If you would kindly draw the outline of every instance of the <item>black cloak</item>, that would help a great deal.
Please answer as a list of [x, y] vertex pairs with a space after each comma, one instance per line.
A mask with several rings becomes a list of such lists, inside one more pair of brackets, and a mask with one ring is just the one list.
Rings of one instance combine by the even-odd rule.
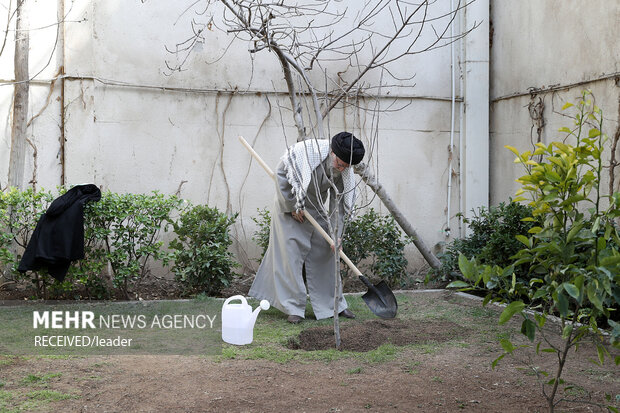
[[99, 201], [101, 197], [101, 192], [95, 184], [76, 185], [53, 201], [45, 213], [41, 216], [31, 237], [18, 267], [18, 271], [23, 272], [46, 268], [50, 275], [59, 281], [63, 281], [69, 268], [71, 261], [78, 260], [84, 258], [84, 204], [89, 201]]

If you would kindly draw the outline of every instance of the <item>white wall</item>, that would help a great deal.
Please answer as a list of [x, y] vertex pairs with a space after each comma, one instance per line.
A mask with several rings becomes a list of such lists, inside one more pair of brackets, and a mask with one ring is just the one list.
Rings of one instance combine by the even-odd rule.
[[[182, 14], [194, 0], [181, 1], [65, 0], [66, 21], [63, 26], [64, 41], [53, 55], [52, 64], [36, 78], [42, 81], [31, 85], [31, 116], [41, 108], [56, 72], [63, 64], [67, 78], [54, 82], [50, 103], [29, 128], [37, 146], [37, 187], [52, 188], [61, 183], [60, 136], [65, 136], [65, 184], [70, 185], [91, 181], [110, 191], [146, 193], [155, 190], [172, 195], [184, 180], [180, 195], [193, 201], [241, 213], [236, 230], [238, 247], [254, 258], [259, 253], [251, 238], [255, 226], [251, 219], [256, 209], [271, 206], [273, 195], [270, 180], [236, 141], [239, 134], [252, 142], [259, 153], [274, 168], [286, 145], [294, 142], [297, 134], [288, 110], [289, 100], [281, 93], [286, 87], [274, 55], [264, 50], [252, 61], [248, 59], [247, 44], [234, 44], [227, 49], [230, 37], [216, 30], [206, 32], [204, 42], [197, 45], [184, 70], [167, 76], [166, 60], [175, 61], [165, 48], [171, 49], [191, 35], [189, 21], [198, 17], [189, 12]], [[445, 239], [450, 128], [451, 66], [449, 46], [403, 60], [393, 71], [400, 77], [415, 77], [382, 90], [381, 108], [405, 107], [399, 111], [385, 113], [379, 120], [379, 142], [369, 161], [383, 185], [430, 247]], [[370, 112], [336, 109], [329, 116], [329, 135], [348, 128], [368, 143], [374, 124]], [[53, 20], [64, 1], [37, 1], [33, 6], [38, 20]], [[0, 185], [6, 185], [10, 130], [5, 128], [0, 137]], [[31, 53], [50, 54], [50, 33], [55, 34], [55, 27], [39, 39], [31, 39]], [[8, 118], [12, 90], [11, 86], [0, 86], [0, 116]], [[2, 79], [12, 79], [12, 50], [8, 49], [0, 56]], [[459, 181], [455, 178], [451, 195], [451, 227], [458, 227], [454, 218], [459, 206]], [[424, 265], [420, 255], [411, 247], [407, 252], [413, 268]], [[367, 189], [362, 200], [388, 213]], [[333, 4], [337, 7], [359, 7], [360, 3], [352, 0]], [[449, 2], [441, 2], [433, 13], [440, 14], [449, 10]], [[26, 174], [29, 178], [34, 173], [31, 150]], [[360, 106], [373, 108], [375, 100], [363, 100]], [[31, 75], [36, 72], [37, 60], [31, 59]], [[370, 80], [380, 79], [379, 72], [371, 74]], [[454, 132], [458, 143], [459, 121]], [[381, 24], [388, 28], [392, 22], [385, 20]], [[456, 114], [462, 112], [457, 98]], [[329, 67], [333, 72], [346, 66]], [[456, 46], [456, 59], [462, 47]], [[453, 169], [459, 171], [457, 158]], [[460, 95], [457, 78], [456, 95]]]
[[[514, 155], [503, 146], [512, 145], [522, 152], [531, 148], [538, 138], [527, 106], [541, 101], [544, 105], [543, 117], [546, 122], [541, 135], [543, 143], [564, 139], [565, 135], [557, 132], [559, 128], [572, 125], [572, 120], [564, 117], [561, 109], [565, 102], [575, 102], [583, 89], [591, 89], [596, 99], [596, 104], [603, 110], [605, 130], [611, 137], [617, 128], [620, 89], [616, 79], [620, 74], [620, 48], [618, 44], [618, 22], [620, 18], [620, 2], [610, 1], [577, 2], [554, 0], [543, 1], [526, 0], [518, 2], [494, 1], [491, 8], [493, 31], [491, 54], [491, 200], [493, 205], [509, 199], [518, 190], [518, 184], [513, 181], [523, 174], [521, 167], [513, 163]], [[609, 147], [603, 158], [609, 160]], [[535, 94], [529, 95], [530, 88], [535, 88]], [[608, 174], [604, 174], [605, 182], [608, 182]]]

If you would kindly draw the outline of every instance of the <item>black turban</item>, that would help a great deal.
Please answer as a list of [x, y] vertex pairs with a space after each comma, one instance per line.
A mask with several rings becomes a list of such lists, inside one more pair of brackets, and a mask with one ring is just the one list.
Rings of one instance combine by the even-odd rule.
[[333, 137], [331, 143], [331, 148], [335, 155], [343, 161], [351, 165], [355, 165], [361, 162], [364, 156], [365, 152], [364, 146], [362, 142], [349, 132], [340, 132]]

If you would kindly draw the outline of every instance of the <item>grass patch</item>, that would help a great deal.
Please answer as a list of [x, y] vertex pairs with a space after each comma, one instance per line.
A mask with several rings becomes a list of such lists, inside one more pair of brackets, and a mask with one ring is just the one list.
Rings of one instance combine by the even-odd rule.
[[67, 360], [75, 358], [86, 358], [86, 356], [78, 355], [37, 355], [33, 358], [41, 360], [41, 359], [58, 360]]
[[387, 343], [382, 345], [376, 349], [368, 352], [362, 353], [358, 353], [360, 358], [370, 363], [382, 363], [394, 360], [396, 356], [402, 349], [402, 347], [398, 347], [390, 343]]
[[12, 359], [0, 359], [0, 367], [7, 366], [12, 364], [14, 360]]
[[45, 401], [49, 402], [65, 400], [70, 399], [76, 399], [80, 397], [78, 396], [64, 393], [52, 390], [35, 390], [27, 393], [26, 396], [30, 399], [41, 401]]
[[356, 367], [358, 368], [349, 369], [346, 373], [351, 375], [354, 374], [359, 374], [363, 373], [363, 368], [361, 367]]
[[0, 390], [0, 407], [4, 407], [2, 403], [8, 401], [12, 400], [14, 396], [13, 396], [12, 392], [8, 391]]
[[49, 374], [41, 375], [33, 374], [29, 374], [21, 380], [21, 383], [27, 385], [47, 385], [51, 378], [60, 377], [63, 373], [51, 373]]
[[6, 391], [0, 389], [0, 412], [5, 413], [5, 412], [9, 412], [11, 410], [8, 410], [9, 403], [13, 400], [14, 396], [12, 392]]
[[584, 388], [582, 386], [576, 385], [566, 385], [563, 390], [565, 395], [568, 396], [575, 398], [580, 398], [585, 399], [589, 397], [590, 395], [588, 391]]
[[409, 363], [408, 363], [404, 366], [403, 371], [409, 374], [413, 374], [411, 375], [417, 374], [419, 370], [415, 367], [417, 367], [421, 366], [421, 362], [411, 362]]
[[78, 399], [79, 396], [46, 389], [29, 391], [25, 394], [18, 394], [14, 392], [0, 390], [0, 412], [4, 413], [8, 413], [30, 411], [51, 411], [55, 410], [48, 405], [49, 403], [71, 399]]

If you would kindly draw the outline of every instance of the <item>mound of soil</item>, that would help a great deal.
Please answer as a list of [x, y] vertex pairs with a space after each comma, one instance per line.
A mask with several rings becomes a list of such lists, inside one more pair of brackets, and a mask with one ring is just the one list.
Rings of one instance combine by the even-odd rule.
[[[430, 342], [444, 342], [459, 337], [468, 336], [469, 330], [452, 322], [443, 320], [411, 320], [391, 319], [389, 320], [373, 320], [362, 322], [355, 322], [342, 325], [340, 329], [341, 341], [340, 350], [359, 351], [363, 352], [373, 350], [385, 343], [389, 343], [400, 346], [411, 344]], [[288, 348], [310, 351], [332, 349], [335, 344], [333, 326], [321, 326], [307, 329], [301, 332], [297, 338], [289, 340]]]

